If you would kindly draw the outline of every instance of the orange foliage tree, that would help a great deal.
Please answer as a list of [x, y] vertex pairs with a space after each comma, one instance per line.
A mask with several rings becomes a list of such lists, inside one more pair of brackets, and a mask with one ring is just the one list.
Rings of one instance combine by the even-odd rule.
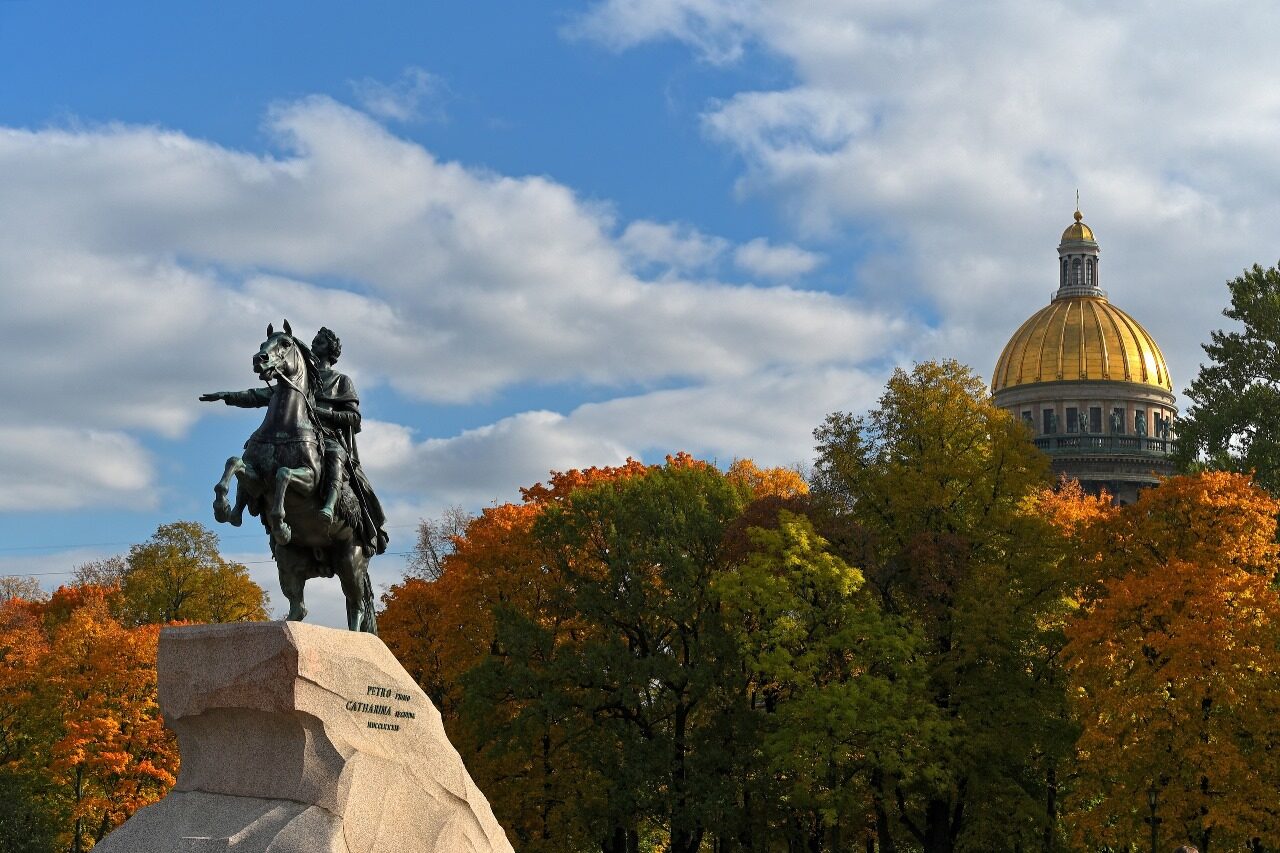
[[1080, 615], [1069, 623], [1072, 701], [1083, 730], [1077, 745], [1079, 784], [1072, 804], [1078, 842], [1120, 849], [1137, 840], [1164, 848], [1189, 841], [1203, 850], [1280, 845], [1280, 810], [1274, 801], [1280, 778], [1280, 599], [1274, 586], [1280, 561], [1276, 540], [1277, 502], [1241, 474], [1211, 473], [1175, 478], [1142, 493], [1136, 504], [1099, 515], [1082, 536], [1087, 550], [1092, 550], [1096, 576], [1083, 588]]
[[553, 472], [548, 481], [522, 490], [522, 501], [487, 508], [471, 520], [453, 543], [454, 551], [442, 559], [438, 579], [409, 578], [391, 588], [383, 598], [385, 609], [379, 616], [380, 635], [441, 711], [451, 734], [504, 825], [517, 839], [547, 848], [563, 842], [568, 850], [575, 832], [571, 821], [562, 814], [582, 779], [571, 770], [564, 727], [556, 720], [542, 718], [535, 731], [524, 731], [515, 739], [533, 746], [533, 750], [489, 748], [495, 730], [510, 733], [525, 704], [517, 695], [506, 696], [491, 704], [486, 713], [461, 717], [463, 677], [489, 656], [501, 654], [495, 628], [495, 614], [504, 609], [525, 616], [546, 632], [545, 641], [525, 652], [543, 663], [574, 641], [573, 627], [556, 602], [564, 580], [545, 558], [532, 530], [544, 508], [563, 502], [575, 489], [643, 474], [650, 468], [632, 459], [622, 466]]
[[[28, 799], [58, 822], [51, 842], [60, 850], [85, 851], [140, 808], [160, 799], [175, 782], [178, 763], [177, 743], [159, 718], [155, 664], [159, 626], [124, 627], [112, 614], [118, 606], [119, 590], [88, 585], [61, 588], [46, 602], [11, 600], [3, 606], [0, 631], [0, 728], [4, 772], [29, 780]], [[15, 849], [19, 839], [5, 837], [6, 849]], [[17, 827], [5, 826], [6, 835]]]
[[48, 708], [37, 691], [41, 684], [35, 675], [43, 670], [49, 655], [49, 644], [36, 608], [23, 599], [12, 598], [0, 605], [0, 848], [15, 853], [47, 853], [54, 847], [59, 829], [66, 819], [65, 805], [43, 771], [48, 765], [53, 731], [56, 724], [56, 709]]

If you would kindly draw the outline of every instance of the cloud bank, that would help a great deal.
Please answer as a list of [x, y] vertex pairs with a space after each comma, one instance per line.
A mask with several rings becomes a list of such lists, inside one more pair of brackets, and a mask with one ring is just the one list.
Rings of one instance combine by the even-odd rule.
[[[278, 106], [268, 118], [271, 152], [241, 152], [163, 128], [115, 125], [83, 129], [0, 129], [0, 337], [14, 369], [0, 376], [0, 393], [10, 402], [1, 425], [26, 437], [10, 491], [16, 506], [48, 509], [131, 498], [154, 487], [155, 474], [138, 437], [181, 435], [208, 410], [194, 400], [200, 391], [254, 384], [248, 366], [267, 322], [287, 316], [299, 330], [333, 326], [344, 339], [344, 365], [364, 388], [382, 385], [406, 400], [446, 404], [482, 401], [529, 382], [625, 390], [628, 396], [594, 408], [562, 413], [527, 412], [461, 436], [415, 438], [427, 488], [480, 500], [520, 484], [514, 473], [612, 461], [653, 446], [729, 453], [728, 437], [751, 436], [754, 446], [792, 459], [796, 434], [806, 437], [813, 421], [778, 436], [774, 388], [758, 377], [789, 376], [813, 389], [823, 408], [840, 401], [817, 379], [883, 357], [909, 321], [845, 297], [788, 286], [760, 286], [712, 277], [706, 266], [722, 255], [766, 278], [795, 276], [812, 262], [805, 250], [756, 242], [740, 247], [688, 227], [645, 222], [618, 223], [606, 207], [545, 176], [510, 177], [440, 159], [364, 114], [324, 97]], [[50, 489], [44, 475], [61, 464], [80, 473], [65, 489]], [[368, 464], [392, 473], [378, 458], [398, 446], [373, 432]], [[426, 450], [443, 441], [467, 462], [450, 462]]]
[[922, 346], [926, 356], [953, 355], [988, 372], [1006, 335], [1044, 303], [1055, 284], [1055, 248], [1080, 188], [1083, 209], [1103, 248], [1102, 286], [1156, 335], [1182, 389], [1194, 376], [1209, 329], [1220, 327], [1226, 280], [1255, 261], [1269, 266], [1278, 256], [1273, 223], [1280, 219], [1280, 97], [1275, 86], [1280, 60], [1271, 43], [1280, 25], [1280, 8], [1261, 2], [1234, 3], [1229, 11], [1204, 3], [1118, 4], [1073, 0], [963, 4], [932, 0], [763, 3], [755, 0], [602, 0], [569, 26], [568, 34], [620, 51], [663, 39], [682, 43], [710, 68], [767, 56], [786, 62], [793, 80], [775, 88], [738, 91], [706, 105], [702, 120], [706, 137], [740, 157], [739, 193], [772, 200], [799, 236], [859, 237], [871, 250], [857, 276], [860, 293], [882, 309], [927, 304], [937, 333]]

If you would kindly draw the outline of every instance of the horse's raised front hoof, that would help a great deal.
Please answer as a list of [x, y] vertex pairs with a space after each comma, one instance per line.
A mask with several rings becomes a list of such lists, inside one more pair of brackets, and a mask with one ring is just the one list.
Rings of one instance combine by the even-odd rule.
[[242, 526], [243, 520], [243, 515], [242, 511], [233, 511], [227, 520], [228, 523], [235, 527], [239, 527]]
[[214, 518], [219, 523], [225, 523], [229, 521], [231, 517], [231, 505], [225, 496], [219, 495], [213, 503]]
[[286, 522], [280, 521], [275, 527], [272, 534], [274, 541], [279, 545], [287, 545], [291, 540], [291, 528]]
[[286, 618], [287, 621], [303, 621], [307, 615], [308, 611], [306, 607], [300, 603], [292, 605]]

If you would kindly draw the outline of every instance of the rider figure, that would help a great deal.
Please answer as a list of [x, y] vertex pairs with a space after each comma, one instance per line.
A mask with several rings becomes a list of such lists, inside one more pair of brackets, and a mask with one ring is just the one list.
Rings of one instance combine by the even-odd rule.
[[311, 349], [318, 365], [318, 380], [315, 392], [315, 416], [330, 430], [324, 440], [323, 482], [327, 484], [324, 503], [321, 512], [332, 521], [341, 486], [345, 479], [345, 468], [350, 455], [347, 448], [354, 445], [354, 434], [360, 427], [359, 401], [350, 378], [332, 368], [341, 354], [341, 344], [335, 333], [323, 326], [314, 337]]
[[388, 537], [384, 529], [385, 519], [380, 504], [369, 485], [361, 467], [355, 445], [355, 435], [360, 429], [359, 398], [349, 377], [333, 368], [341, 353], [341, 340], [328, 328], [322, 326], [313, 339], [312, 348], [318, 367], [318, 379], [315, 391], [315, 416], [329, 431], [324, 442], [323, 481], [326, 485], [325, 498], [321, 513], [332, 521], [342, 484], [348, 481], [346, 474], [350, 470], [350, 483], [366, 516], [366, 525], [372, 528], [368, 533], [377, 552], [382, 553], [385, 549]]

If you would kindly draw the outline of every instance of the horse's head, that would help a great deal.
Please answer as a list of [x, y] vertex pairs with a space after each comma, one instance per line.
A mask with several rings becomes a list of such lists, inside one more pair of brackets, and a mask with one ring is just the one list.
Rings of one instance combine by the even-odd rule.
[[282, 331], [276, 332], [270, 324], [267, 328], [267, 337], [253, 358], [253, 368], [255, 373], [267, 383], [282, 377], [295, 387], [306, 380], [308, 349], [294, 338], [289, 323], [285, 320]]

